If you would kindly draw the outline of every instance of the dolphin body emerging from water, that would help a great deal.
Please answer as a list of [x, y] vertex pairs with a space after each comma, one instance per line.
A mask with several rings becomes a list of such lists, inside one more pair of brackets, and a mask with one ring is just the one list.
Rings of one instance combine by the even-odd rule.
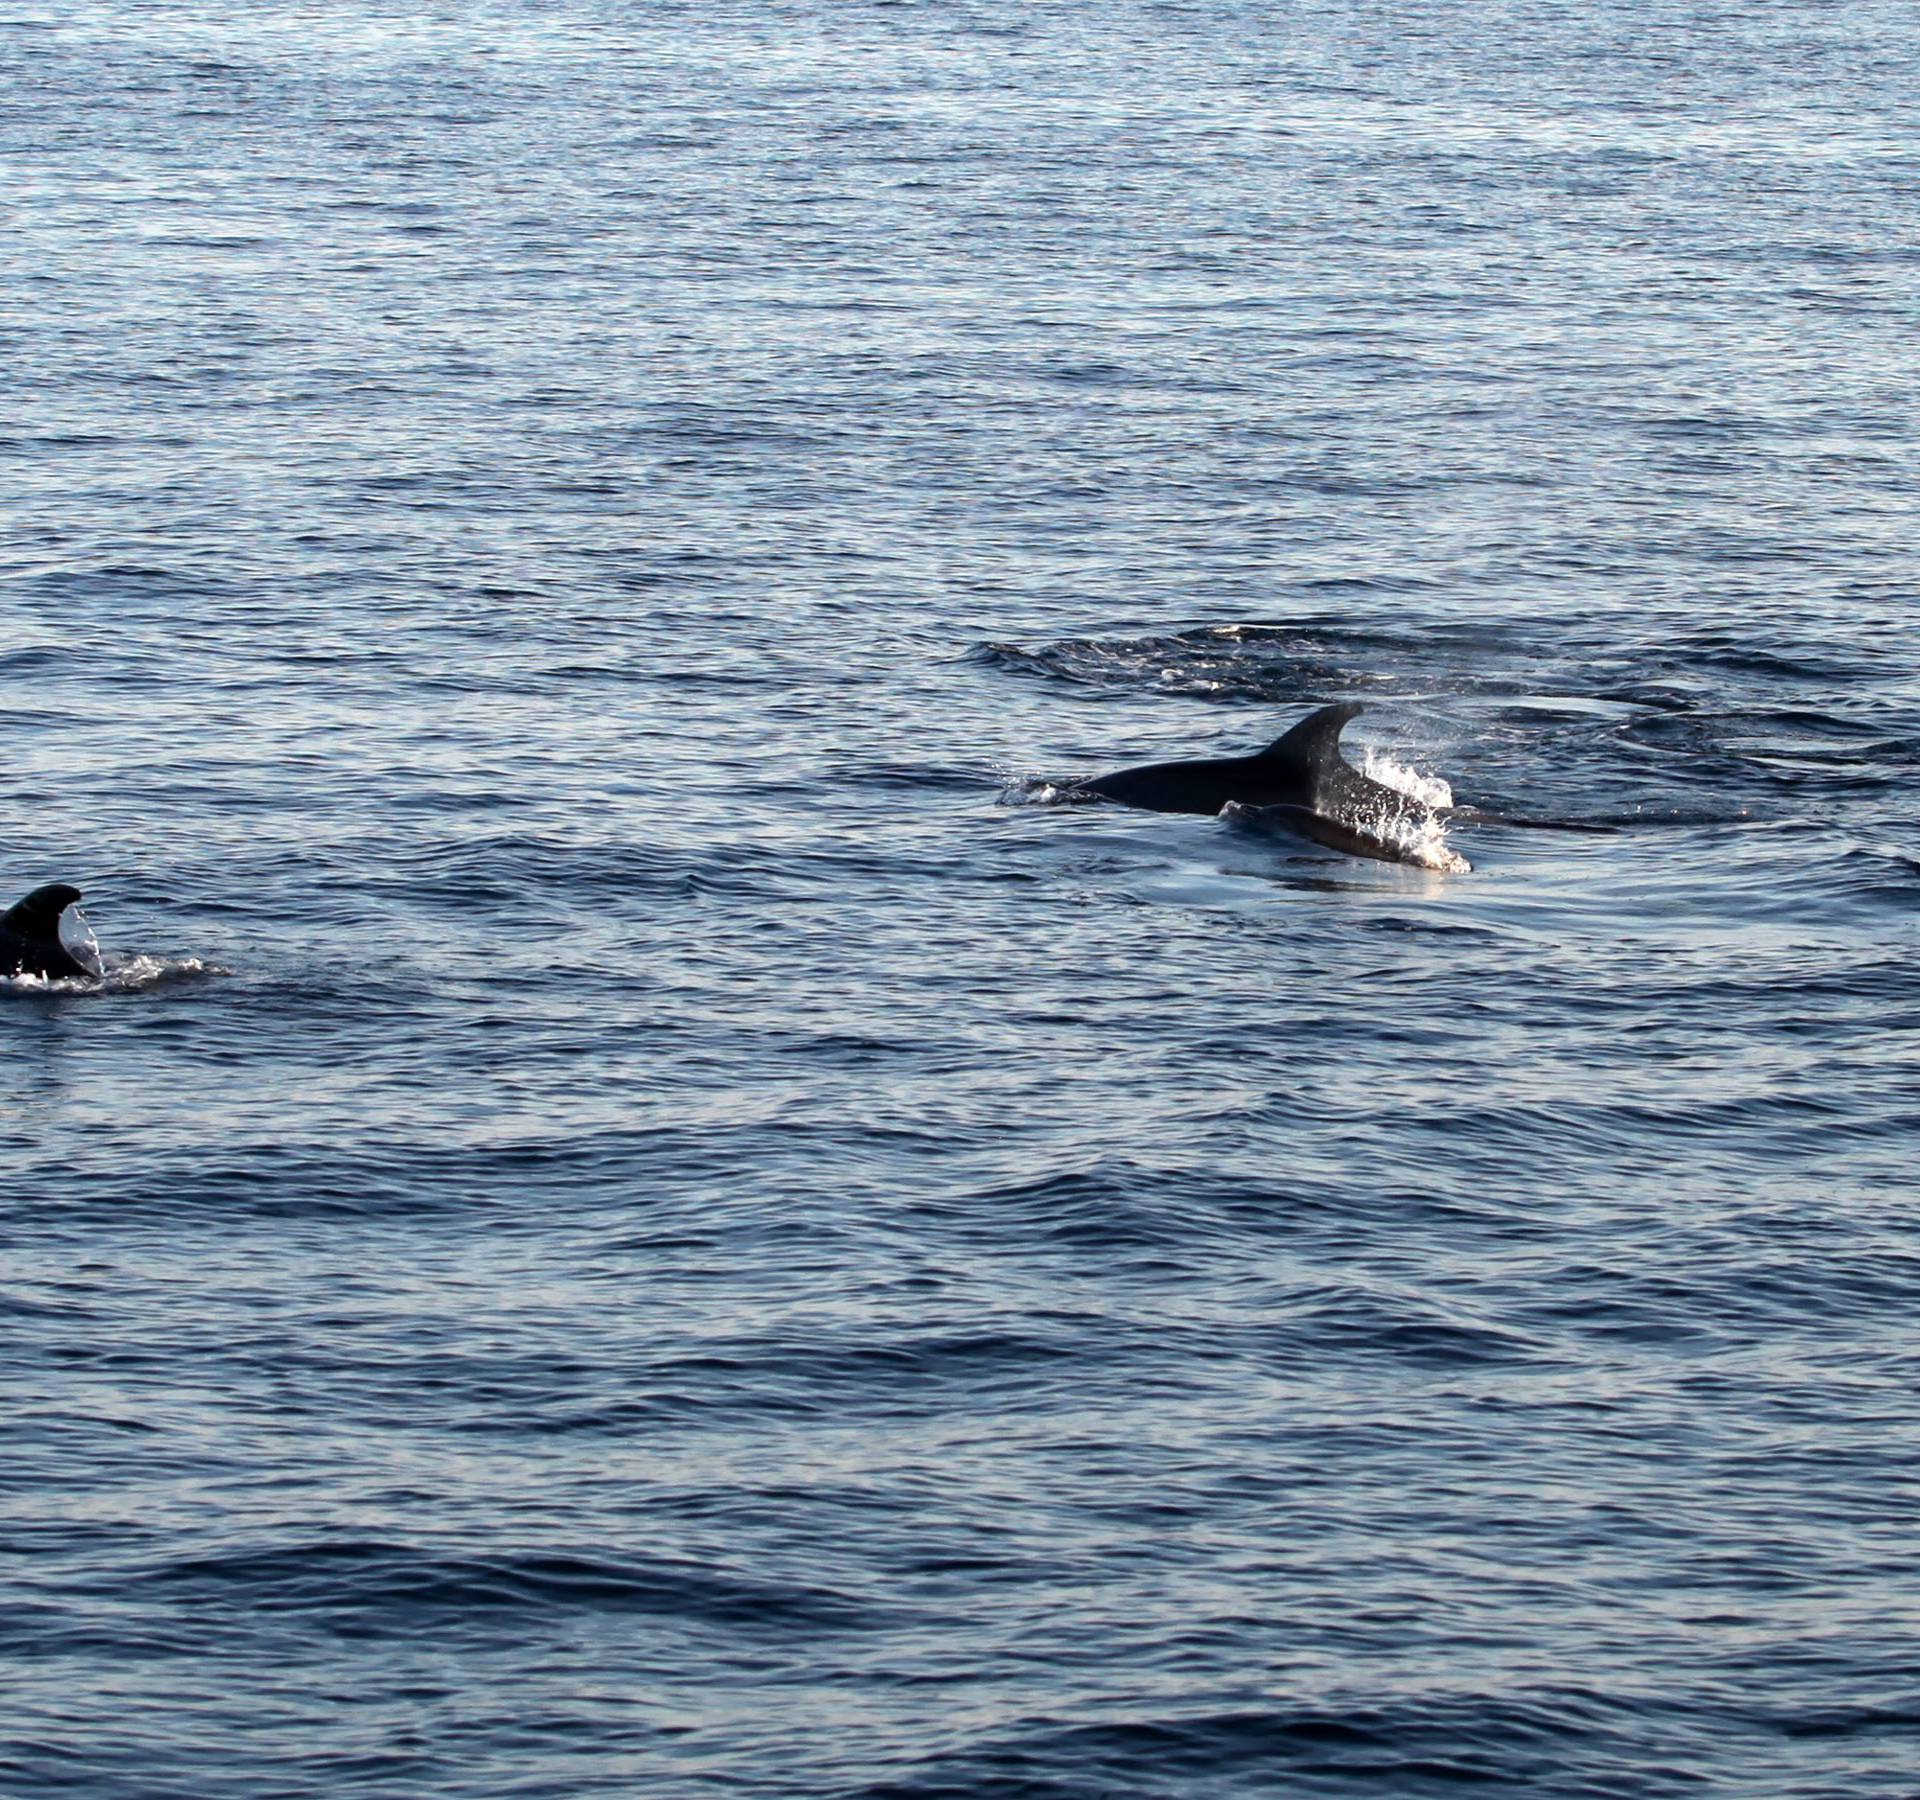
[[46, 978], [93, 978], [100, 974], [99, 968], [82, 962], [68, 946], [62, 932], [63, 917], [82, 899], [79, 890], [63, 884], [51, 884], [35, 889], [0, 916], [0, 975], [27, 975]]
[[1454, 853], [1394, 827], [1419, 826], [1446, 810], [1429, 807], [1413, 796], [1360, 774], [1341, 757], [1338, 740], [1346, 724], [1365, 709], [1358, 702], [1326, 706], [1308, 716], [1264, 749], [1245, 756], [1162, 763], [1120, 771], [1071, 786], [1063, 796], [1066, 800], [1103, 799], [1148, 810], [1215, 815], [1230, 807], [1253, 823], [1275, 823], [1327, 846], [1349, 853], [1464, 872], [1468, 865]]

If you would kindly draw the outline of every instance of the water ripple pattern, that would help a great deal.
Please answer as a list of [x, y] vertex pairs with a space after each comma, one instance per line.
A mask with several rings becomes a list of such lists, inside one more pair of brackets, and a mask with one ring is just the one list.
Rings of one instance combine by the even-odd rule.
[[[1915, 1643], [1920, 682], [1914, 651], [1920, 68], [1909, 9], [1882, 3], [1014, 0], [499, 0], [439, 10], [384, 0], [21, 0], [0, 23], [0, 157], [8, 174], [0, 658], [6, 901], [55, 879], [84, 889], [107, 978], [0, 987], [0, 1790], [72, 1800], [698, 1795], [1236, 1800], [1257, 1795], [1912, 1800], [1920, 1758]], [[1357, 858], [1231, 819], [1007, 803], [1108, 769], [1253, 750], [1318, 705], [1353, 700], [1352, 755], [1452, 790], [1460, 876]]]

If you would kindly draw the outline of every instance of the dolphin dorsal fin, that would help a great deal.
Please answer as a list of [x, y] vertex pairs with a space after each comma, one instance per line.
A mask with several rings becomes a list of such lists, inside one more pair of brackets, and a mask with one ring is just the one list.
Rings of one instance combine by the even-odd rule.
[[0, 929], [31, 939], [57, 935], [60, 917], [67, 906], [78, 902], [82, 897], [78, 890], [64, 884], [54, 883], [35, 889], [0, 915]]
[[1362, 704], [1350, 702], [1323, 707], [1295, 725], [1258, 754], [1259, 759], [1280, 761], [1316, 769], [1340, 762], [1339, 739], [1346, 724], [1366, 709]]

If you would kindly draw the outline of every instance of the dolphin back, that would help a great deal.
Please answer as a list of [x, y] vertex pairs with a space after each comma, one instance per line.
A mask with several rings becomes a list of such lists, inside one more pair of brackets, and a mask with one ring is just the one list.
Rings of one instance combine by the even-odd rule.
[[1343, 760], [1339, 742], [1345, 726], [1366, 708], [1359, 702], [1342, 702], [1317, 709], [1263, 749], [1248, 756], [1159, 764], [1121, 771], [1075, 785], [1068, 798], [1102, 798], [1156, 811], [1219, 814], [1225, 807], [1254, 821], [1271, 823], [1348, 853], [1459, 872], [1468, 865], [1454, 853], [1403, 831], [1404, 824], [1428, 818], [1435, 810], [1408, 792], [1369, 777]]
[[1125, 770], [1078, 784], [1076, 795], [1101, 797], [1152, 810], [1213, 815], [1230, 802], [1259, 806], [1279, 804], [1310, 806], [1323, 804], [1362, 778], [1340, 759], [1339, 736], [1346, 723], [1365, 708], [1356, 702], [1320, 708], [1261, 751], [1246, 756], [1163, 763]]

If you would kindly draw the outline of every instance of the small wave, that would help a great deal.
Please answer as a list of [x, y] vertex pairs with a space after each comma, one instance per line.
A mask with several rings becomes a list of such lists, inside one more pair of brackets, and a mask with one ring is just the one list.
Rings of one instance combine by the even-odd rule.
[[[1092, 1794], [1285, 1792], [1427, 1796], [1487, 1791], [1540, 1792], [1539, 1773], [1550, 1761], [1584, 1770], [1603, 1767], [1648, 1730], [1647, 1701], [1631, 1689], [1615, 1694], [1564, 1684], [1470, 1690], [1463, 1684], [1396, 1692], [1348, 1690], [1304, 1700], [1208, 1711], [1136, 1704], [1127, 1716], [1077, 1719], [1060, 1712], [1035, 1715], [955, 1745], [886, 1783], [860, 1789], [860, 1800], [937, 1800], [988, 1793], [1068, 1800]], [[1576, 1778], [1554, 1792], [1667, 1794], [1694, 1791], [1691, 1783], [1656, 1779], [1631, 1787]], [[1835, 1713], [1850, 1721], [1865, 1708]]]
[[1136, 637], [1070, 638], [1035, 644], [990, 641], [973, 645], [970, 660], [995, 668], [1108, 690], [1178, 694], [1202, 699], [1283, 705], [1347, 694], [1403, 697], [1432, 690], [1437, 676], [1450, 693], [1523, 694], [1558, 685], [1560, 679], [1523, 646], [1482, 627], [1429, 621], [1414, 629], [1317, 611], [1286, 622], [1225, 622]]
[[626, 1558], [557, 1549], [533, 1549], [484, 1555], [434, 1552], [410, 1545], [376, 1540], [292, 1542], [160, 1562], [136, 1581], [191, 1592], [209, 1602], [236, 1599], [257, 1612], [311, 1613], [351, 1619], [359, 1632], [409, 1631], [438, 1616], [561, 1611], [679, 1615], [709, 1623], [724, 1621], [760, 1632], [817, 1631], [868, 1625], [878, 1616], [870, 1604], [834, 1589], [695, 1561], [640, 1555]]
[[1181, 632], [1135, 638], [1067, 639], [1036, 646], [991, 642], [974, 647], [973, 659], [993, 666], [1084, 685], [1132, 691], [1144, 689], [1205, 698], [1283, 703], [1354, 688], [1376, 691], [1388, 681], [1355, 667], [1370, 661], [1379, 644], [1370, 635], [1305, 623], [1297, 627], [1249, 623], [1204, 626]]
[[1882, 844], [1858, 846], [1843, 853], [1838, 863], [1844, 889], [1854, 900], [1908, 913], [1920, 908], [1920, 859], [1898, 848]]

